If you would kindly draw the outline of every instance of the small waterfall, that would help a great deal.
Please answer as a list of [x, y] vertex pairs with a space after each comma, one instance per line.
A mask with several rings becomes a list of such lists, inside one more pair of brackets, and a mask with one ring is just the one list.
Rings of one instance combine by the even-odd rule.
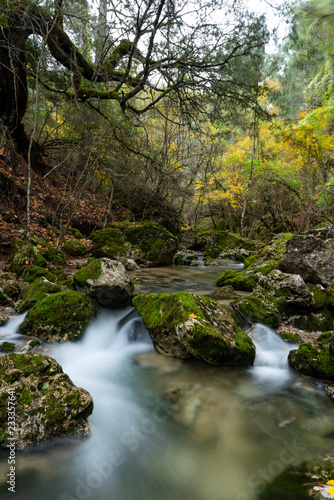
[[256, 356], [254, 364], [251, 371], [255, 378], [261, 383], [267, 383], [276, 386], [283, 384], [288, 381], [292, 374], [289, 368], [287, 358], [290, 350], [297, 348], [299, 344], [291, 344], [287, 343], [272, 329], [262, 324], [256, 324], [251, 329], [248, 335], [252, 338], [256, 348]]

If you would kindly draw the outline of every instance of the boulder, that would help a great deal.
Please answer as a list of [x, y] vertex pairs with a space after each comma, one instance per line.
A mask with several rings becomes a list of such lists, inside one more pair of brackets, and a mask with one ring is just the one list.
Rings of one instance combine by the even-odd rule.
[[183, 292], [178, 293], [144, 294], [136, 296], [133, 300], [133, 304], [141, 316], [146, 327], [153, 341], [154, 346], [159, 353], [178, 358], [197, 358], [215, 365], [249, 365], [253, 363], [255, 356], [255, 348], [251, 339], [239, 327], [236, 317], [230, 309], [219, 304], [211, 298]]
[[40, 250], [35, 246], [28, 241], [25, 241], [17, 237], [14, 244], [14, 252], [11, 261], [11, 270], [20, 276], [28, 265], [36, 265], [40, 267], [47, 267], [47, 260], [43, 256]]
[[63, 342], [68, 340], [75, 341], [80, 339], [84, 331], [91, 319], [95, 316], [96, 312], [95, 308], [91, 300], [87, 297], [75, 291], [65, 291], [46, 296], [37, 302], [28, 312], [23, 322], [19, 328], [20, 333], [37, 337], [43, 340], [51, 342]]
[[290, 366], [303, 374], [321, 379], [334, 381], [334, 332], [325, 332], [313, 343], [306, 343], [302, 344], [295, 350], [291, 350], [289, 354], [288, 359]]
[[5, 305], [11, 302], [19, 296], [21, 289], [21, 285], [16, 279], [15, 275], [13, 273], [5, 272], [0, 272], [0, 305]]
[[280, 297], [284, 298], [286, 304], [289, 308], [300, 309], [307, 309], [316, 305], [311, 292], [299, 274], [285, 274], [278, 270], [274, 270], [266, 276], [260, 276], [256, 289], [262, 288], [275, 297], [280, 298]]
[[38, 301], [49, 295], [53, 293], [57, 293], [61, 291], [61, 286], [53, 283], [49, 281], [44, 277], [43, 277], [36, 280], [23, 290], [19, 301], [15, 307], [18, 312], [22, 313], [28, 310], [34, 306]]
[[23, 280], [29, 283], [31, 283], [37, 279], [41, 277], [45, 277], [48, 281], [55, 281], [55, 276], [48, 269], [35, 265], [28, 265], [30, 266], [26, 267], [22, 275]]
[[229, 232], [228, 231], [218, 230], [212, 237], [209, 242], [206, 246], [204, 252], [204, 258], [217, 258], [224, 251], [228, 249], [236, 249], [255, 250], [256, 246], [257, 246], [255, 242], [251, 241]]
[[283, 305], [281, 300], [274, 297], [269, 294], [264, 290], [256, 290], [252, 295], [232, 302], [232, 307], [245, 318], [257, 323], [262, 323], [272, 328], [276, 328], [280, 324], [282, 305]]
[[216, 285], [221, 286], [232, 285], [235, 290], [248, 291], [253, 291], [261, 276], [266, 276], [274, 270], [278, 269], [278, 266], [285, 249], [287, 242], [291, 237], [292, 235], [288, 233], [277, 235], [271, 242], [260, 249], [256, 254], [244, 259], [244, 271], [226, 270], [217, 280]]
[[307, 236], [295, 236], [288, 241], [286, 248], [279, 264], [279, 269], [284, 272], [289, 273], [298, 273], [305, 281], [316, 284], [318, 283], [324, 286], [329, 285], [330, 281], [334, 274], [334, 257], [333, 240], [324, 241], [318, 237], [309, 235]]
[[134, 289], [133, 283], [127, 274], [125, 268], [122, 263], [117, 261], [105, 258], [95, 260], [73, 274], [73, 287], [77, 290], [94, 298], [101, 306], [110, 308], [123, 306], [132, 294]]
[[[77, 388], [54, 359], [46, 355], [40, 354], [27, 353], [25, 354], [8, 354], [0, 357], [0, 444], [3, 448], [14, 442], [17, 449], [22, 449], [63, 436], [83, 436], [89, 433], [87, 418], [93, 411], [93, 400], [89, 393], [81, 388]], [[15, 411], [15, 431], [8, 423], [9, 410]], [[11, 403], [13, 409], [7, 407]], [[15, 442], [9, 439], [15, 437]]]
[[93, 255], [98, 258], [103, 258], [105, 257], [110, 259], [127, 256], [127, 250], [125, 246], [125, 240], [124, 235], [120, 229], [113, 227], [108, 228], [92, 232], [91, 236], [92, 244], [91, 250]]
[[81, 257], [87, 254], [87, 250], [84, 244], [79, 241], [74, 241], [70, 240], [72, 241], [67, 241], [63, 246], [64, 251], [68, 254], [72, 256], [76, 256]]

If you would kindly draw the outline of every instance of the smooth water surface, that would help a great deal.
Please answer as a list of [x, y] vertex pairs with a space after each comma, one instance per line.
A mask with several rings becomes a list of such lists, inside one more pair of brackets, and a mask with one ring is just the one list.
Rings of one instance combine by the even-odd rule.
[[[289, 349], [295, 347], [285, 343], [275, 332], [262, 325], [256, 325], [251, 333], [257, 348], [256, 362], [251, 369], [228, 370], [196, 361], [183, 361], [164, 357], [155, 352], [138, 316], [131, 307], [119, 311], [104, 311], [90, 326], [81, 342], [47, 346], [49, 355], [54, 356], [75, 384], [88, 390], [94, 398], [94, 411], [89, 420], [92, 435], [80, 440], [65, 439], [19, 454], [16, 465], [17, 479], [15, 499], [20, 500], [241, 500], [256, 500], [264, 485], [273, 480], [287, 466], [332, 451], [334, 423], [333, 406], [325, 394], [322, 383], [300, 376], [289, 369], [286, 359]], [[178, 271], [179, 289], [187, 289], [197, 270], [197, 281], [212, 287], [219, 271], [212, 275], [214, 268], [197, 268], [183, 267]], [[5, 486], [8, 469], [6, 449], [0, 451], [0, 498], [13, 498]], [[0, 338], [23, 343], [24, 337], [14, 332], [22, 318], [16, 318], [13, 322], [0, 329]], [[164, 279], [168, 289], [168, 275], [164, 271]], [[171, 280], [176, 279], [171, 268]]]

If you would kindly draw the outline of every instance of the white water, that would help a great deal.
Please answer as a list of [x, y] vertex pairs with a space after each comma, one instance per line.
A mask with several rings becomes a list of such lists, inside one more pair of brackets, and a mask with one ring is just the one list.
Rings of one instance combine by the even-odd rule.
[[272, 391], [276, 387], [286, 384], [293, 374], [288, 365], [287, 358], [290, 350], [298, 348], [298, 344], [291, 344], [287, 343], [272, 329], [262, 324], [257, 324], [252, 327], [250, 334], [256, 348], [256, 357], [251, 372], [258, 382], [267, 385]]

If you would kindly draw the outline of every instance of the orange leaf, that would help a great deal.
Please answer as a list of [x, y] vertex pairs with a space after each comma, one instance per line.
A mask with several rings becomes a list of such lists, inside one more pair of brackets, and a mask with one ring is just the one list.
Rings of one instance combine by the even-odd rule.
[[196, 315], [192, 313], [188, 316], [192, 318], [197, 318], [197, 315]]

